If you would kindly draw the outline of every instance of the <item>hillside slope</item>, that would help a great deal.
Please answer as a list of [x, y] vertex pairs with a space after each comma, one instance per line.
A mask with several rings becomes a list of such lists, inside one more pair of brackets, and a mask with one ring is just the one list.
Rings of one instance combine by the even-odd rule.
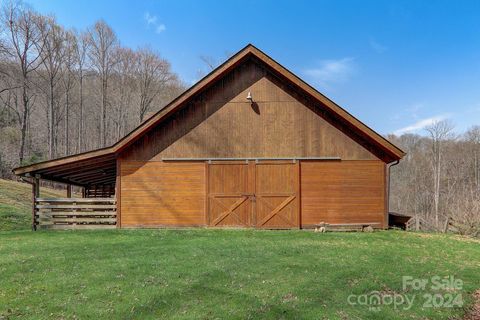
[[[14, 230], [29, 229], [31, 226], [31, 216], [32, 196], [31, 185], [24, 183], [8, 180], [0, 179], [0, 231], [9, 230]], [[60, 197], [65, 196], [65, 192], [60, 190], [56, 190], [48, 188], [41, 188], [40, 193], [41, 197]]]

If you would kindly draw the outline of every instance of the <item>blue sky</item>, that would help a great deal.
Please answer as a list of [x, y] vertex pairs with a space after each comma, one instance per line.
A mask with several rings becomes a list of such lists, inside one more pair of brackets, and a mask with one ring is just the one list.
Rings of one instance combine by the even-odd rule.
[[220, 62], [246, 45], [252, 43], [342, 106], [365, 123], [382, 134], [411, 132], [422, 133], [422, 128], [435, 120], [449, 118], [455, 125], [458, 133], [475, 124], [480, 125], [480, 1], [472, 0], [452, 1], [392, 1], [280, 1], [220, 1], [147, 0], [143, 1], [81, 1], [27, 0], [38, 12], [55, 14], [61, 24], [83, 30], [101, 18], [113, 27], [122, 44], [134, 48], [148, 44], [172, 63], [173, 70], [189, 85], [194, 83], [200, 75], [208, 70], [200, 56], [208, 56]]

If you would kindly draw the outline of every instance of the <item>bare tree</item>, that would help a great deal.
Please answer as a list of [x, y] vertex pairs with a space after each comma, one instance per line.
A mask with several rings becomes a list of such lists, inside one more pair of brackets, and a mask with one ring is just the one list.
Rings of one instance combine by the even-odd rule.
[[473, 161], [472, 166], [472, 172], [473, 180], [476, 188], [480, 193], [480, 125], [476, 125], [478, 126], [474, 126], [467, 131], [465, 135], [466, 139], [469, 143], [471, 147], [472, 151], [472, 157]]
[[101, 82], [101, 102], [100, 137], [101, 141], [100, 143], [103, 148], [107, 143], [107, 136], [106, 132], [108, 96], [108, 85], [112, 70], [117, 61], [116, 60], [115, 50], [119, 45], [117, 38], [113, 30], [103, 21], [103, 20], [99, 20], [89, 31], [89, 40], [90, 50], [88, 51], [89, 57], [93, 66], [99, 74]]
[[218, 63], [215, 58], [214, 58], [210, 56], [204, 55], [200, 55], [199, 58], [208, 68], [210, 71], [215, 69], [218, 65]]
[[50, 159], [54, 157], [56, 153], [55, 137], [57, 132], [56, 125], [57, 121], [55, 121], [57, 117], [56, 112], [56, 103], [55, 90], [61, 78], [60, 72], [64, 57], [65, 49], [64, 45], [65, 37], [65, 32], [62, 27], [57, 24], [54, 17], [45, 17], [41, 19], [40, 28], [41, 40], [36, 43], [36, 47], [43, 48], [42, 53], [43, 68], [39, 74], [47, 83], [46, 95], [48, 106], [47, 110], [48, 128], [48, 155]]
[[69, 151], [70, 139], [69, 140], [70, 124], [69, 122], [70, 116], [71, 92], [74, 86], [75, 70], [75, 63], [77, 47], [76, 39], [75, 35], [71, 32], [67, 32], [65, 35], [65, 44], [64, 57], [62, 67], [62, 81], [64, 92], [65, 97], [64, 106], [65, 123], [64, 128], [64, 155], [68, 155]]
[[134, 80], [135, 74], [135, 70], [137, 63], [137, 54], [132, 50], [128, 48], [118, 48], [117, 53], [116, 51], [118, 64], [117, 62], [115, 69], [115, 74], [117, 82], [117, 91], [115, 95], [117, 98], [115, 104], [115, 116], [112, 118], [115, 125], [115, 130], [116, 134], [115, 139], [117, 140], [122, 137], [126, 124], [127, 113], [130, 106], [134, 105], [133, 100], [134, 93], [137, 89]]
[[155, 52], [148, 48], [143, 48], [138, 51], [138, 56], [137, 79], [139, 95], [139, 119], [141, 123], [145, 118], [145, 116], [151, 108], [153, 102], [164, 88], [165, 89], [167, 83], [176, 79], [170, 69], [170, 65], [166, 60], [162, 59]]
[[446, 120], [437, 121], [430, 125], [426, 129], [430, 136], [431, 140], [431, 160], [433, 175], [433, 202], [435, 222], [437, 229], [439, 226], [439, 209], [440, 195], [442, 172], [442, 161], [443, 145], [446, 139], [450, 138], [454, 127], [450, 121]]
[[79, 110], [78, 128], [77, 135], [77, 148], [78, 152], [82, 152], [85, 148], [84, 143], [84, 130], [85, 126], [84, 107], [84, 94], [83, 90], [84, 88], [85, 66], [87, 62], [87, 53], [89, 49], [88, 33], [76, 33], [75, 59], [76, 63], [76, 71], [78, 82], [78, 88]]
[[15, 2], [10, 2], [3, 7], [1, 21], [4, 31], [2, 37], [3, 41], [2, 46], [2, 51], [6, 55], [8, 60], [15, 64], [19, 70], [18, 74], [14, 75], [17, 79], [17, 87], [21, 88], [20, 97], [17, 111], [19, 114], [21, 136], [19, 152], [19, 163], [24, 162], [27, 131], [30, 114], [34, 105], [31, 103], [33, 95], [31, 75], [39, 66], [42, 61], [41, 56], [44, 49], [36, 44], [41, 43], [42, 34], [39, 31], [39, 15], [23, 3]]
[[[0, 10], [0, 176], [10, 175], [12, 167], [28, 161], [36, 161], [76, 151], [86, 151], [118, 139], [137, 125], [140, 119], [144, 119], [147, 113], [157, 111], [185, 88], [170, 69], [169, 63], [150, 49], [134, 50], [120, 47], [113, 31], [103, 22], [99, 22], [86, 32], [75, 34], [76, 39], [52, 18], [38, 14], [22, 3], [12, 2], [1, 2]], [[84, 139], [87, 131], [93, 138], [98, 135], [99, 139]], [[73, 147], [72, 140], [76, 140]]]

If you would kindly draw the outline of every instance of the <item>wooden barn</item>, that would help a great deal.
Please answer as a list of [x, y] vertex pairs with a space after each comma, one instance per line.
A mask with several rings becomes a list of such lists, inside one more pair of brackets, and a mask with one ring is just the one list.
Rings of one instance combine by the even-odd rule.
[[[14, 173], [32, 183], [34, 200], [33, 217], [34, 224], [60, 228], [103, 227], [137, 228], [144, 227], [190, 227], [195, 226], [273, 228], [311, 228], [321, 224], [370, 226], [380, 228], [388, 227], [389, 166], [404, 157], [404, 152], [293, 74], [254, 46], [248, 45], [118, 142], [109, 147], [14, 169]], [[37, 192], [40, 178], [83, 188], [82, 198], [43, 199]]]

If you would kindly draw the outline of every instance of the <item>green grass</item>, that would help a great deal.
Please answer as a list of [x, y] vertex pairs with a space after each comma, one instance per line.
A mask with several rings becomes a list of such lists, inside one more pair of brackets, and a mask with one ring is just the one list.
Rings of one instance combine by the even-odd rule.
[[[25, 230], [31, 228], [32, 211], [32, 194], [31, 185], [8, 180], [0, 179], [0, 231], [9, 230]], [[41, 188], [40, 193], [42, 197], [65, 197], [65, 191], [59, 191], [47, 188]]]
[[[253, 319], [257, 318], [278, 319], [282, 318], [327, 319], [449, 319], [460, 318], [472, 302], [471, 295], [480, 285], [480, 242], [466, 238], [444, 235], [429, 235], [391, 231], [370, 233], [332, 233], [322, 234], [304, 231], [273, 231], [196, 229], [192, 230], [140, 230], [0, 232], [0, 318], [13, 319], [153, 319], [164, 318], [187, 319]], [[466, 305], [462, 308], [422, 308], [424, 291], [402, 290], [403, 275], [419, 278], [454, 276], [464, 281], [461, 291], [440, 291], [441, 294], [449, 293], [462, 294]], [[417, 299], [410, 310], [403, 310], [384, 305], [377, 310], [371, 310], [366, 306], [350, 306], [346, 300], [350, 294], [365, 294], [374, 290], [389, 293], [406, 294], [410, 297], [417, 293]]]
[[[480, 285], [480, 241], [448, 235], [420, 234], [400, 232], [351, 233], [333, 233], [321, 234], [304, 231], [216, 230], [209, 229], [181, 230], [116, 230], [94, 231], [17, 231], [31, 229], [31, 185], [0, 179], [0, 319], [152, 319], [165, 318], [188, 319], [262, 318], [349, 319], [460, 319], [472, 302], [471, 295]], [[462, 308], [422, 308], [423, 294], [433, 292], [430, 288], [420, 292], [402, 289], [402, 275], [428, 279], [435, 276], [456, 276], [464, 282], [462, 290], [434, 292], [440, 294], [461, 294], [466, 303]], [[400, 294], [415, 298], [412, 308], [406, 311], [387, 304], [373, 310], [368, 307], [348, 304], [349, 295], [367, 294], [378, 290], [383, 295]], [[65, 193], [49, 189], [41, 189], [41, 197], [62, 197]]]

